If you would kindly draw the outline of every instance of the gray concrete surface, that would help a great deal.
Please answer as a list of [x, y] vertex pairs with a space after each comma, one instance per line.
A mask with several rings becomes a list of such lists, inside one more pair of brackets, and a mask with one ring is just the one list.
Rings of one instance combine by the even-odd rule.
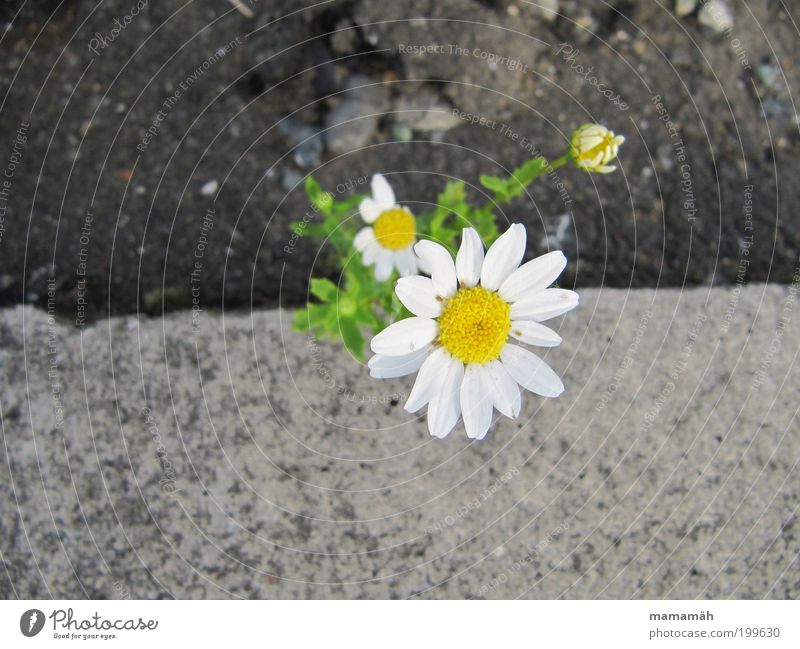
[[444, 442], [428, 438], [423, 421], [405, 413], [397, 402], [410, 388], [410, 380], [377, 382], [339, 348], [290, 332], [288, 311], [205, 313], [192, 333], [192, 313], [176, 313], [161, 321], [123, 317], [77, 330], [69, 323], [50, 323], [47, 313], [22, 306], [0, 313], [0, 398], [3, 440], [0, 468], [0, 592], [4, 597], [365, 598], [659, 598], [800, 597], [798, 385], [797, 285], [705, 290], [584, 290], [582, 306], [559, 324], [565, 342], [546, 357], [564, 377], [568, 392], [556, 402], [528, 396], [519, 421], [499, 420], [484, 443], [470, 443], [460, 427]]

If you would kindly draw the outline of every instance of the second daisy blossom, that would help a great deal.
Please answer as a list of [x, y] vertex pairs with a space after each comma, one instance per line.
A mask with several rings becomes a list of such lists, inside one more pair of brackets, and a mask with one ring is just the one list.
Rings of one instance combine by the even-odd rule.
[[359, 206], [361, 217], [368, 226], [359, 231], [354, 240], [354, 246], [361, 253], [365, 266], [375, 266], [375, 278], [380, 281], [387, 281], [396, 267], [400, 276], [414, 275], [418, 270], [417, 259], [413, 248], [416, 241], [416, 221], [410, 210], [397, 204], [394, 193], [386, 178], [381, 174], [374, 174], [371, 183], [372, 196], [363, 200]]
[[414, 276], [401, 278], [397, 283], [396, 295], [415, 316], [394, 323], [372, 339], [371, 348], [375, 355], [369, 362], [370, 374], [376, 378], [394, 378], [419, 372], [404, 409], [414, 413], [427, 404], [429, 433], [440, 438], [447, 436], [462, 416], [468, 437], [482, 440], [490, 427], [494, 408], [509, 418], [517, 418], [521, 408], [520, 386], [541, 396], [557, 397], [565, 390], [560, 378], [540, 357], [510, 339], [534, 346], [551, 347], [561, 344], [561, 336], [539, 322], [559, 316], [578, 305], [578, 295], [573, 291], [549, 288], [566, 266], [566, 259], [560, 251], [552, 252], [520, 266], [526, 247], [525, 227], [514, 223], [485, 253], [480, 237], [473, 228], [465, 228], [455, 263], [446, 248], [429, 240], [416, 243], [415, 250], [432, 277]]

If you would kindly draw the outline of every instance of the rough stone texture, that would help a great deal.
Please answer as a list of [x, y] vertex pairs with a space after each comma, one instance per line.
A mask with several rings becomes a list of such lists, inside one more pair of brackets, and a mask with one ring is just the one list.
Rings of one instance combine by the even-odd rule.
[[[56, 276], [59, 311], [74, 315], [81, 249], [87, 247], [87, 299], [92, 313], [100, 316], [190, 305], [189, 279], [204, 212], [215, 208], [215, 228], [205, 251], [203, 305], [298, 304], [305, 297], [309, 273], [334, 275], [328, 259], [313, 242], [301, 241], [288, 256], [289, 223], [309, 210], [298, 179], [313, 171], [327, 189], [380, 171], [390, 174], [399, 198], [419, 212], [428, 207], [449, 177], [464, 178], [477, 201], [479, 173], [500, 173], [524, 162], [531, 152], [517, 143], [522, 137], [550, 156], [561, 155], [570, 129], [595, 119], [627, 135], [619, 173], [601, 178], [565, 169], [561, 175], [573, 200], [571, 226], [560, 244], [581, 263], [574, 268], [578, 285], [655, 286], [735, 282], [743, 224], [744, 186], [753, 185], [753, 245], [748, 280], [788, 282], [800, 249], [798, 129], [792, 92], [797, 86], [798, 4], [765, 0], [728, 3], [735, 20], [731, 34], [714, 34], [700, 27], [697, 14], [677, 19], [671, 2], [560, 2], [557, 18], [522, 2], [462, 0], [352, 0], [314, 4], [297, 0], [254, 3], [255, 19], [247, 20], [226, 2], [153, 1], [96, 55], [87, 48], [97, 33], [106, 38], [131, 9], [125, 1], [13, 1], [0, 4], [0, 18], [7, 23], [0, 46], [2, 142], [0, 173], [4, 172], [20, 122], [29, 121], [26, 145], [14, 176], [0, 243], [0, 303], [45, 302], [48, 276]], [[371, 119], [363, 148], [343, 153], [324, 150], [318, 167], [298, 163], [297, 139], [276, 124], [290, 114], [294, 123], [321, 132], [345, 97], [347, 79], [357, 74], [384, 85], [390, 96], [385, 115]], [[442, 104], [479, 112], [510, 127], [504, 131], [464, 123], [444, 133], [405, 132], [393, 142], [393, 109], [418, 93], [421, 83]], [[540, 234], [561, 222], [565, 209], [554, 184], [544, 180], [500, 217], [524, 220]], [[698, 219], [689, 223], [680, 162], [651, 99], [660, 94], [685, 146]], [[200, 75], [165, 114], [144, 153], [136, 150], [165, 102], [218, 49], [238, 37], [242, 43]], [[459, 45], [468, 55], [401, 53], [400, 45]], [[585, 78], [589, 67], [599, 83], [631, 106], [623, 112]], [[88, 247], [81, 244], [81, 227], [89, 209], [95, 218]], [[221, 184], [218, 197], [204, 196], [199, 189], [213, 179]], [[565, 42], [581, 50], [570, 63], [558, 51]], [[317, 149], [299, 152], [300, 160], [316, 161]], [[478, 50], [499, 57], [492, 62], [473, 55]]]
[[800, 334], [796, 283], [791, 287], [755, 285], [745, 289], [582, 290], [582, 306], [558, 324], [565, 343], [545, 356], [564, 378], [568, 392], [553, 402], [527, 395], [519, 421], [500, 420], [483, 443], [470, 443], [460, 427], [444, 442], [429, 438], [423, 421], [401, 410], [411, 380], [375, 381], [342, 350], [289, 331], [290, 313], [281, 311], [206, 313], [192, 334], [192, 313], [177, 313], [162, 319], [117, 318], [77, 330], [27, 306], [0, 312], [0, 409], [3, 439], [0, 474], [0, 595], [6, 597], [243, 597], [247, 598], [444, 597], [617, 598], [800, 597], [800, 532], [798, 526], [800, 441], [797, 434]]

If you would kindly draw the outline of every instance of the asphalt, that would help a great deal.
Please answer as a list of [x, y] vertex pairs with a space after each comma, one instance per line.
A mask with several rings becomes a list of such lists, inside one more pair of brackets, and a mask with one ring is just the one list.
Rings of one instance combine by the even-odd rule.
[[[676, 16], [671, 2], [561, 0], [557, 17], [524, 0], [330, 0], [274, 0], [248, 3], [255, 15], [248, 19], [225, 0], [157, 0], [132, 15], [135, 3], [122, 0], [11, 0], [0, 4], [0, 126], [0, 173], [13, 172], [1, 201], [0, 304], [47, 304], [48, 280], [55, 277], [58, 312], [72, 318], [81, 299], [88, 318], [191, 307], [194, 252], [205, 245], [201, 300], [206, 308], [299, 306], [306, 297], [309, 275], [337, 277], [331, 254], [305, 238], [286, 252], [292, 224], [310, 209], [301, 181], [311, 173], [329, 190], [359, 191], [358, 181], [378, 171], [388, 174], [400, 199], [417, 213], [427, 210], [450, 178], [464, 179], [472, 202], [485, 203], [480, 174], [505, 174], [540, 151], [552, 159], [563, 154], [570, 131], [587, 121], [598, 121], [627, 136], [616, 174], [600, 178], [565, 168], [557, 178], [543, 179], [500, 214], [500, 222], [525, 222], [533, 255], [557, 247], [581, 263], [570, 266], [568, 280], [582, 286], [640, 287], [733, 284], [739, 280], [789, 283], [800, 245], [796, 102], [799, 7], [791, 2], [727, 2], [735, 23], [726, 34], [701, 25], [698, 15]], [[742, 240], [754, 238], [745, 273], [738, 263]], [[201, 232], [207, 210], [213, 210], [214, 231]]]
[[657, 290], [582, 289], [582, 306], [557, 323], [565, 342], [545, 355], [568, 388], [558, 401], [527, 396], [519, 421], [499, 420], [483, 443], [470, 443], [460, 426], [443, 442], [429, 438], [424, 421], [401, 409], [411, 380], [376, 381], [340, 348], [290, 331], [290, 312], [278, 310], [181, 312], [155, 319], [124, 316], [79, 327], [26, 305], [0, 311], [0, 410], [3, 439], [0, 469], [0, 595], [7, 598], [346, 598], [800, 598], [800, 498], [798, 425], [800, 329], [797, 325], [799, 274], [793, 284]]

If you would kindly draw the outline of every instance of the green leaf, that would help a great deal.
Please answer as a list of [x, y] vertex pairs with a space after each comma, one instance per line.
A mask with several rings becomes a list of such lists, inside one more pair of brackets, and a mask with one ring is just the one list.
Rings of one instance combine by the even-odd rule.
[[324, 191], [316, 180], [312, 176], [308, 176], [306, 180], [305, 186], [308, 197], [314, 207], [326, 215], [330, 213], [333, 205], [334, 200], [332, 195]]
[[495, 176], [484, 174], [480, 175], [480, 183], [486, 188], [498, 194], [505, 194], [508, 190], [508, 180]]
[[308, 331], [311, 327], [309, 314], [307, 308], [295, 311], [292, 324], [292, 329], [295, 331]]
[[497, 203], [507, 202], [523, 194], [528, 185], [535, 179], [548, 171], [549, 163], [545, 158], [539, 157], [528, 161], [513, 171], [510, 177], [506, 179], [496, 176], [481, 174], [480, 179], [481, 184], [494, 193], [493, 201]]
[[508, 193], [509, 197], [512, 198], [522, 194], [528, 185], [535, 179], [547, 171], [548, 161], [544, 158], [535, 158], [527, 162], [513, 172], [511, 180], [509, 184]]
[[359, 329], [358, 324], [354, 318], [340, 318], [339, 322], [339, 326], [343, 342], [347, 350], [360, 361], [364, 361], [364, 346], [365, 340]]
[[339, 290], [336, 284], [325, 278], [313, 278], [310, 283], [310, 292], [315, 296], [324, 302], [333, 302], [336, 300]]
[[331, 212], [338, 217], [352, 216], [358, 209], [360, 204], [367, 196], [359, 194], [348, 197], [338, 201], [334, 201]]
[[335, 323], [336, 316], [335, 305], [319, 304], [309, 303], [306, 308], [296, 312], [293, 321], [293, 329], [296, 331], [305, 331], [313, 329], [318, 330], [329, 330], [331, 324]]
[[370, 305], [368, 304], [361, 304], [359, 307], [354, 316], [357, 322], [360, 324], [368, 326], [373, 329], [373, 331], [377, 332], [385, 328], [386, 324], [375, 315]]

